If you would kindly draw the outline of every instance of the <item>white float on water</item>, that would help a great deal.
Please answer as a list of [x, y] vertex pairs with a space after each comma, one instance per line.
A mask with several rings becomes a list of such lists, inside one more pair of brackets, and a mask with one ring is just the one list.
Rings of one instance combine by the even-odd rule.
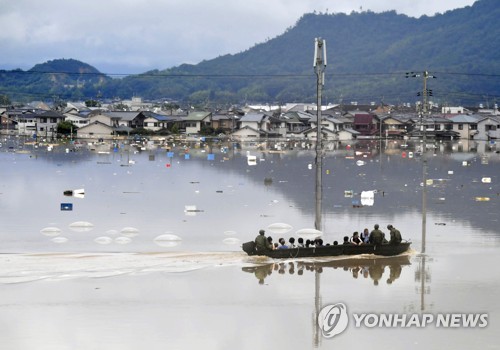
[[115, 239], [115, 243], [125, 245], [125, 244], [129, 244], [132, 240], [130, 238], [126, 237], [118, 237]]
[[94, 243], [95, 242], [99, 244], [105, 245], [109, 244], [113, 241], [112, 238], [106, 236], [102, 236], [94, 239]]
[[224, 244], [231, 245], [239, 244], [240, 242], [241, 241], [237, 238], [231, 237], [227, 237], [229, 238], [225, 238], [223, 241]]
[[53, 237], [51, 241], [58, 244], [66, 243], [69, 240], [65, 237], [55, 237], [54, 239]]
[[173, 247], [178, 245], [182, 240], [180, 237], [174, 234], [170, 233], [168, 233], [161, 235], [157, 236], [154, 240], [154, 243], [162, 247]]
[[316, 229], [310, 228], [305, 228], [297, 231], [296, 230], [296, 235], [306, 240], [309, 239], [309, 240], [313, 240], [323, 235], [323, 232]]
[[283, 234], [288, 232], [292, 230], [294, 228], [290, 225], [285, 223], [274, 223], [267, 226], [267, 230], [271, 231], [272, 233], [279, 234]]
[[50, 237], [54, 237], [60, 235], [62, 231], [59, 228], [55, 227], [47, 227], [39, 231], [44, 235]]
[[84, 221], [78, 221], [70, 224], [69, 227], [72, 230], [78, 232], [87, 232], [92, 230], [94, 226], [92, 223]]
[[123, 236], [128, 237], [134, 237], [138, 235], [139, 234], [139, 230], [137, 228], [131, 227], [124, 227], [120, 232]]

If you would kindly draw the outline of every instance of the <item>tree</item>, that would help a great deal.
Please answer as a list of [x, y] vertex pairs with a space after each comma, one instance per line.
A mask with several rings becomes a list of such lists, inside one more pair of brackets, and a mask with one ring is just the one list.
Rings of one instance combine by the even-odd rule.
[[87, 100], [85, 101], [85, 105], [88, 107], [101, 107], [101, 103], [98, 101], [91, 99], [92, 100]]
[[11, 101], [7, 95], [0, 95], [0, 105], [2, 106], [6, 106], [11, 105]]
[[71, 134], [75, 132], [76, 132], [77, 126], [76, 126], [70, 121], [63, 121], [57, 124], [57, 132], [58, 134], [67, 135]]

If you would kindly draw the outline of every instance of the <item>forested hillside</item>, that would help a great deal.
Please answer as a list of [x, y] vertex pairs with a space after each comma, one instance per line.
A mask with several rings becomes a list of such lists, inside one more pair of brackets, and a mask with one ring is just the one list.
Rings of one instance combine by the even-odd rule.
[[438, 79], [429, 81], [429, 88], [433, 90], [433, 100], [437, 102], [471, 104], [486, 101], [496, 101], [500, 96], [500, 29], [497, 23], [500, 13], [497, 0], [479, 0], [472, 6], [429, 17], [425, 16], [417, 19], [391, 12], [377, 14], [369, 11], [347, 14], [332, 14], [316, 13], [303, 15], [293, 27], [286, 29], [283, 34], [235, 55], [226, 55], [194, 65], [183, 65], [160, 71], [156, 70], [119, 79], [108, 79], [96, 71], [80, 72], [74, 67], [71, 74], [60, 77], [44, 73], [33, 73], [48, 69], [46, 65], [36, 66], [29, 73], [20, 71], [0, 72], [0, 94], [11, 93], [58, 94], [61, 98], [130, 97], [136, 95], [148, 99], [168, 98], [202, 104], [225, 104], [247, 102], [314, 102], [316, 78], [312, 67], [314, 40], [318, 36], [326, 39], [328, 61], [323, 101], [333, 103], [356, 101], [361, 103], [373, 101], [391, 103], [415, 102], [422, 87], [422, 79], [405, 79], [405, 72], [429, 70]]

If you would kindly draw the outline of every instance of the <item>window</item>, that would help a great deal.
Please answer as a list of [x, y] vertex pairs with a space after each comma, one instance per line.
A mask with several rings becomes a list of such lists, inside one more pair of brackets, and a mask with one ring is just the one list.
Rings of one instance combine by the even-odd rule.
[[458, 130], [463, 130], [463, 124], [459, 124], [458, 126]]
[[470, 130], [477, 130], [477, 124], [470, 124]]
[[435, 126], [435, 130], [441, 130], [441, 125], [440, 124], [436, 124]]

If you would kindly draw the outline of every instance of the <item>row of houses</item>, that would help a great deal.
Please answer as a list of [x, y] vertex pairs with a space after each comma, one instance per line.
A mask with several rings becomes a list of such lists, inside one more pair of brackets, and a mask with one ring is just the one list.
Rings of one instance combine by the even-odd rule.
[[[57, 132], [57, 124], [63, 121], [70, 121], [75, 127], [74, 134], [79, 138], [110, 138], [120, 134], [133, 134], [139, 129], [167, 133], [173, 130], [189, 135], [197, 135], [208, 129], [236, 138], [248, 139], [269, 138], [303, 138], [315, 140], [317, 136], [318, 112], [305, 105], [295, 105], [285, 110], [266, 110], [248, 107], [240, 110], [222, 111], [197, 111], [183, 112], [172, 115], [147, 111], [110, 111], [96, 108], [92, 109], [84, 108], [78, 109], [74, 104], [62, 111], [44, 110], [31, 108], [5, 109], [0, 113], [2, 129], [8, 129], [21, 135], [37, 135], [47, 137], [55, 137]], [[343, 141], [361, 138], [390, 138], [421, 137], [424, 129], [427, 137], [487, 140], [500, 138], [500, 116], [497, 110], [472, 113], [463, 110], [456, 114], [442, 113], [435, 113], [423, 118], [410, 111], [397, 111], [386, 105], [375, 109], [371, 106], [363, 110], [358, 106], [354, 109], [346, 110], [339, 106], [325, 106], [321, 112], [321, 131], [323, 139]]]

